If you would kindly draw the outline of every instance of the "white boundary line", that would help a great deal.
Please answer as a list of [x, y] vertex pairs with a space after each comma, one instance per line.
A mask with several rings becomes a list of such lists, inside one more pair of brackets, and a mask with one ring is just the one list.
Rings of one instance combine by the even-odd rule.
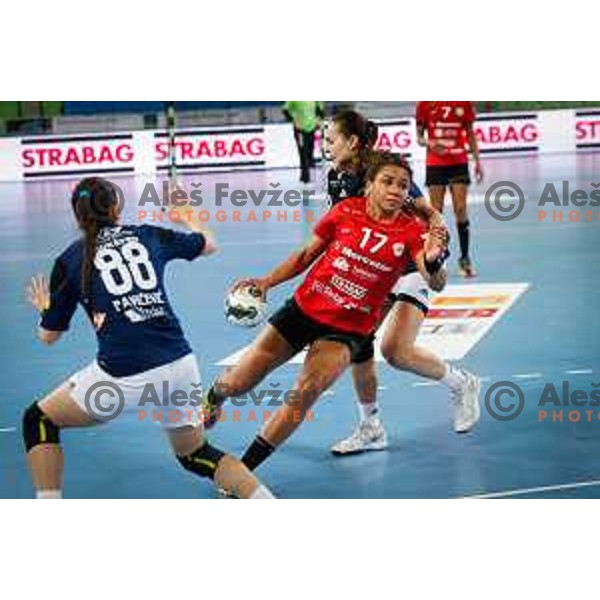
[[521, 496], [552, 491], [568, 490], [599, 486], [600, 486], [600, 480], [590, 480], [592, 481], [538, 487], [518, 489], [514, 490], [469, 496], [464, 497], [463, 499], [487, 499], [502, 498], [516, 496]]

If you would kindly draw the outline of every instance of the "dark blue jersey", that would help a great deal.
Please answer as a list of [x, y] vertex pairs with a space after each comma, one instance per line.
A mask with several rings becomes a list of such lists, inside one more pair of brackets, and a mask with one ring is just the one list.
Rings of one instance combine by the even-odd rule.
[[78, 304], [82, 305], [95, 328], [99, 346], [97, 359], [100, 366], [114, 377], [128, 376], [167, 364], [190, 353], [191, 349], [169, 302], [163, 283], [164, 270], [167, 263], [174, 259], [193, 260], [201, 254], [205, 245], [204, 235], [193, 233], [182, 233], [159, 227], [144, 225], [104, 227], [100, 231], [97, 238], [97, 248], [88, 287], [82, 290], [82, 267], [84, 256], [84, 243], [82, 239], [69, 246], [55, 262], [50, 281], [51, 302], [49, 308], [42, 313], [41, 327], [53, 331], [66, 331]]
[[[361, 197], [365, 195], [366, 179], [366, 172], [352, 173], [331, 169], [328, 173], [328, 178], [327, 182], [328, 188], [327, 192], [333, 206], [346, 199], [352, 197]], [[413, 181], [408, 197], [408, 201], [412, 203], [418, 198], [424, 196], [421, 190]]]

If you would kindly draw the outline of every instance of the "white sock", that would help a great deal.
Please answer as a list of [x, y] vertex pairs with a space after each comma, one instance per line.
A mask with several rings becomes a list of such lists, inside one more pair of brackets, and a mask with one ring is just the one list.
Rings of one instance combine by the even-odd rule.
[[38, 490], [36, 494], [36, 499], [62, 499], [62, 490]]
[[258, 485], [258, 486], [248, 499], [255, 500], [271, 500], [275, 498], [269, 490], [263, 485]]
[[446, 375], [441, 379], [441, 383], [446, 386], [453, 391], [461, 389], [465, 382], [465, 377], [463, 372], [447, 364], [446, 365]]
[[379, 414], [379, 407], [377, 403], [378, 402], [374, 402], [369, 404], [364, 404], [359, 402], [358, 406], [361, 422], [363, 422]]

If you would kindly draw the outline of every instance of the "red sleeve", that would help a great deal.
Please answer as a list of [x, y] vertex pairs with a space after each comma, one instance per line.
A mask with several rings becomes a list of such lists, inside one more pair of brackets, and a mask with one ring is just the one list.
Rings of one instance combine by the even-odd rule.
[[339, 212], [338, 207], [335, 207], [323, 216], [314, 227], [314, 234], [318, 237], [327, 242], [329, 242], [333, 239], [337, 225]]
[[418, 101], [416, 109], [416, 119], [417, 125], [425, 125], [428, 119], [427, 109], [428, 103], [425, 101]]
[[465, 114], [464, 118], [466, 123], [472, 124], [476, 119], [476, 113], [473, 102], [465, 102], [464, 104]]

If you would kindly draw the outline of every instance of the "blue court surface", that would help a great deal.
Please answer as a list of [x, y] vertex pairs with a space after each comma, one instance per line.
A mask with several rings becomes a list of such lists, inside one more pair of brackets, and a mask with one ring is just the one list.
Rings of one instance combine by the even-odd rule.
[[[282, 498], [455, 498], [485, 495], [528, 498], [600, 497], [600, 407], [585, 405], [576, 424], [572, 406], [563, 407], [563, 422], [539, 421], [539, 402], [546, 384], [554, 384], [561, 398], [564, 386], [590, 394], [600, 382], [600, 283], [597, 266], [600, 262], [600, 208], [591, 208], [593, 219], [588, 223], [585, 207], [580, 222], [569, 222], [567, 207], [562, 222], [538, 221], [537, 200], [546, 183], [569, 181], [572, 188], [590, 191], [600, 172], [600, 153], [532, 158], [494, 158], [486, 161], [487, 183], [472, 188], [471, 223], [478, 278], [470, 284], [459, 278], [452, 259], [452, 287], [439, 300], [424, 333], [434, 347], [483, 377], [481, 424], [471, 435], [460, 437], [452, 433], [447, 390], [380, 364], [381, 404], [391, 444], [390, 451], [336, 459], [328, 452], [331, 444], [350, 433], [357, 419], [351, 378], [347, 373], [317, 405], [313, 422], [308, 423], [258, 471], [262, 479]], [[68, 197], [74, 181], [31, 181], [0, 185], [0, 285], [2, 384], [0, 400], [0, 498], [33, 498], [20, 432], [20, 414], [33, 400], [40, 398], [95, 357], [95, 336], [79, 310], [69, 334], [52, 348], [45, 347], [35, 339], [36, 315], [27, 303], [25, 289], [31, 274], [49, 271], [52, 261], [77, 235]], [[222, 247], [219, 254], [195, 263], [173, 263], [167, 273], [171, 299], [201, 364], [203, 382], [207, 384], [222, 370], [219, 364], [249, 343], [257, 332], [233, 327], [223, 319], [223, 298], [227, 286], [241, 276], [261, 275], [289, 254], [308, 234], [307, 224], [288, 222], [212, 222]], [[172, 456], [159, 426], [125, 417], [106, 426], [62, 433], [66, 457], [65, 496], [71, 498], [215, 498], [213, 487], [183, 471]], [[211, 209], [214, 183], [228, 182], [231, 190], [266, 189], [271, 182], [287, 188], [297, 185], [295, 171], [186, 175], [184, 181], [203, 181], [205, 208]], [[239, 456], [256, 434], [266, 407], [240, 407], [239, 422], [225, 421], [211, 435], [212, 442]], [[511, 179], [523, 188], [527, 200], [523, 213], [511, 223], [494, 220], [484, 207], [483, 196], [490, 183]], [[519, 385], [525, 396], [523, 413], [511, 422], [492, 419], [483, 402], [489, 387], [503, 380]], [[146, 180], [117, 179], [129, 199], [124, 220], [136, 220], [135, 202]], [[291, 388], [299, 366], [291, 363], [273, 374], [264, 384]], [[271, 309], [283, 302], [292, 287], [272, 292]], [[417, 169], [417, 181], [422, 183], [423, 169]], [[449, 203], [446, 212], [454, 230]], [[549, 404], [548, 413], [562, 408]]]

